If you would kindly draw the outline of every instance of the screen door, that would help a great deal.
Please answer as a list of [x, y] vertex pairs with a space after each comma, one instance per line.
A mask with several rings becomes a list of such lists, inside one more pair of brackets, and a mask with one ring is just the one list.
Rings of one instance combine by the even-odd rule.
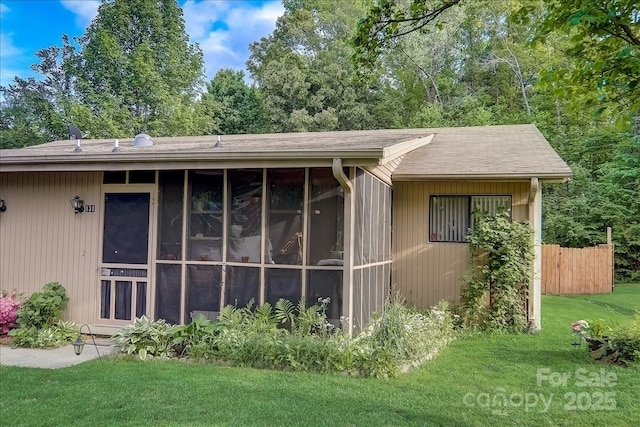
[[100, 293], [100, 319], [109, 323], [129, 323], [136, 317], [147, 316], [149, 257], [150, 238], [149, 229], [151, 198], [149, 192], [107, 192], [104, 196], [104, 217]]

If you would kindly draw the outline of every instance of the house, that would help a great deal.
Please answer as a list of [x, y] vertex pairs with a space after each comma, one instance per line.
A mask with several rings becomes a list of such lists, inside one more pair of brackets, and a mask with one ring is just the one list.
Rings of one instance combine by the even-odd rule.
[[0, 213], [0, 288], [31, 294], [52, 280], [63, 283], [70, 298], [66, 317], [106, 334], [144, 314], [180, 325], [199, 312], [213, 319], [224, 305], [275, 303], [280, 297], [311, 304], [329, 296], [328, 316], [336, 322], [343, 316], [354, 329], [363, 328], [382, 307], [393, 284], [410, 302], [422, 307], [435, 304], [440, 300], [458, 301], [468, 262], [468, 246], [465, 242], [471, 210], [478, 207], [490, 212], [508, 206], [514, 220], [528, 220], [535, 231], [536, 264], [530, 294], [529, 317], [540, 326], [540, 239], [542, 182], [564, 182], [572, 173], [533, 124], [484, 127], [350, 131], [340, 132], [152, 138], [143, 134], [127, 140], [65, 140], [0, 152], [0, 196], [7, 210]]

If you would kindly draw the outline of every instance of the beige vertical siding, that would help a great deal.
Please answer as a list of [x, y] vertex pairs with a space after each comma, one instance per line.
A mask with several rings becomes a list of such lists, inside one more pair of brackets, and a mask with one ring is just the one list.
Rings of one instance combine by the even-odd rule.
[[395, 182], [394, 186], [393, 215], [393, 260], [392, 282], [394, 286], [408, 301], [421, 307], [431, 306], [442, 300], [459, 303], [462, 286], [462, 277], [468, 272], [468, 245], [464, 243], [429, 243], [429, 195], [512, 195], [512, 215], [515, 220], [528, 219], [528, 207], [529, 182]]
[[[42, 289], [43, 285], [52, 281], [62, 282], [70, 298], [66, 318], [79, 323], [93, 323], [96, 315], [98, 297], [97, 270], [99, 258], [99, 235], [101, 206], [100, 191], [102, 173], [98, 172], [63, 172], [57, 173], [32, 172], [28, 173], [0, 173], [0, 197], [6, 201], [7, 211], [0, 214], [0, 288], [7, 290], [15, 289], [27, 296]], [[76, 195], [80, 196], [86, 203], [96, 205], [96, 212], [75, 214], [69, 202]]]

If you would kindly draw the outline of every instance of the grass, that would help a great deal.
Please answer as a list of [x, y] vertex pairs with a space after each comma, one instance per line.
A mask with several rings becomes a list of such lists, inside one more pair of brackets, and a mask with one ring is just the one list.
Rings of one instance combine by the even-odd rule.
[[[636, 425], [640, 415], [640, 367], [624, 368], [591, 362], [584, 347], [572, 346], [571, 323], [580, 319], [604, 319], [622, 324], [631, 320], [634, 310], [640, 311], [640, 285], [618, 285], [614, 294], [571, 297], [545, 296], [543, 300], [543, 329], [539, 334], [520, 336], [491, 336], [472, 334], [456, 340], [432, 361], [406, 375], [390, 380], [255, 370], [167, 361], [142, 362], [127, 360], [94, 361], [59, 370], [0, 367], [0, 424], [13, 426], [78, 425], [265, 425], [269, 426], [292, 425], [450, 425], [454, 426], [513, 425], [533, 426], [552, 425]], [[554, 386], [547, 381], [538, 384], [537, 375], [539, 369], [548, 369], [549, 373], [571, 375], [565, 385]], [[576, 374], [582, 373], [595, 379], [616, 377], [615, 384], [581, 387]], [[500, 393], [504, 394], [515, 404], [497, 405]], [[529, 400], [529, 407], [517, 406], [520, 396]], [[616, 407], [609, 411], [589, 404], [598, 404]], [[546, 412], [540, 397], [551, 403]], [[575, 410], [571, 408], [573, 395], [580, 398], [574, 402]], [[533, 407], [533, 395], [539, 400]], [[492, 399], [485, 405], [485, 395]]]

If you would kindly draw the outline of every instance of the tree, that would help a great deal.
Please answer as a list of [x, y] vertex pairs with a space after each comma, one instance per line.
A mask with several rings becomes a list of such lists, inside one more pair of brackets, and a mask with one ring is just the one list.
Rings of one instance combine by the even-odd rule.
[[40, 59], [40, 63], [33, 65], [32, 69], [41, 75], [43, 79], [36, 79], [32, 77], [27, 79], [15, 78], [14, 83], [6, 87], [0, 87], [2, 95], [2, 102], [0, 106], [0, 148], [14, 148], [32, 145], [56, 139], [68, 138], [68, 121], [73, 119], [74, 112], [73, 93], [73, 80], [67, 69], [69, 59], [73, 54], [73, 48], [69, 43], [68, 38], [63, 36], [63, 47], [51, 47], [39, 50], [35, 55]]
[[213, 131], [215, 119], [205, 117], [217, 109], [210, 102], [206, 107], [196, 101], [204, 81], [202, 54], [198, 46], [189, 44], [181, 9], [175, 0], [103, 0], [94, 19], [84, 35], [71, 43], [66, 35], [62, 36], [63, 45], [46, 48], [38, 52], [39, 62], [31, 67], [44, 78], [24, 80], [16, 77], [13, 84], [1, 89], [4, 97], [0, 114], [0, 133], [3, 147], [21, 146], [68, 137], [68, 125], [73, 124], [94, 137], [130, 137], [143, 131], [155, 135], [189, 135], [207, 130]]
[[258, 91], [255, 87], [249, 87], [244, 80], [244, 72], [230, 69], [224, 69], [217, 72], [213, 79], [207, 85], [207, 94], [211, 96], [212, 100], [220, 104], [219, 118], [220, 122], [220, 133], [225, 134], [256, 133], [264, 132], [267, 125]]
[[[546, 11], [537, 29], [535, 41], [543, 41], [551, 34], [562, 33], [566, 38], [569, 46], [563, 51], [576, 62], [576, 66], [568, 70], [548, 70], [542, 77], [563, 95], [586, 90], [597, 95], [587, 101], [599, 105], [599, 112], [603, 111], [607, 104], [622, 104], [634, 115], [640, 115], [640, 8], [636, 0], [553, 0], [545, 3]], [[517, 17], [523, 17], [530, 10], [524, 7]]]
[[325, 0], [284, 0], [285, 14], [279, 18], [273, 33], [250, 46], [251, 54], [247, 66], [252, 77], [256, 81], [261, 93], [266, 116], [270, 119], [271, 129], [278, 132], [358, 129], [385, 126], [381, 121], [372, 116], [370, 106], [375, 93], [365, 85], [352, 82], [354, 72], [349, 63], [352, 49], [348, 42], [353, 33], [358, 17], [366, 11], [366, 5], [364, 0], [354, 2]]
[[188, 42], [182, 11], [175, 0], [113, 0], [103, 2], [98, 9], [98, 14], [82, 37], [77, 40], [81, 49], [73, 59], [72, 67], [76, 82], [77, 95], [81, 103], [88, 106], [93, 114], [102, 120], [116, 124], [117, 128], [111, 130], [110, 137], [132, 135], [142, 132], [164, 135], [189, 134], [193, 132], [190, 121], [192, 105], [203, 81], [203, 59], [199, 47]]
[[[367, 70], [373, 69], [381, 53], [401, 37], [417, 31], [426, 31], [431, 23], [435, 22], [445, 12], [462, 1], [460, 0], [412, 0], [408, 3], [395, 0], [381, 0], [371, 7], [366, 17], [360, 20], [357, 25], [357, 31], [352, 40], [355, 50], [353, 57], [357, 68], [363, 67]], [[439, 28], [443, 23], [438, 23]]]
[[[599, 104], [598, 112], [602, 112], [607, 105], [622, 105], [634, 116], [638, 115], [640, 108], [640, 9], [635, 0], [552, 0], [544, 3], [545, 7], [541, 19], [535, 13], [533, 18], [531, 13], [536, 11], [537, 5], [525, 5], [509, 18], [525, 23], [532, 19], [537, 23], [534, 41], [545, 41], [548, 36], [561, 34], [566, 40], [561, 47], [574, 64], [568, 69], [549, 69], [543, 76], [556, 90], [559, 97], [586, 91], [595, 95], [586, 101]], [[398, 39], [411, 33], [431, 30], [448, 25], [441, 18], [455, 6], [469, 2], [458, 0], [413, 0], [409, 1], [383, 0], [369, 9], [368, 15], [359, 22], [357, 33], [353, 40], [355, 51], [352, 58], [359, 72], [369, 73], [384, 50], [394, 46]], [[507, 64], [518, 74], [518, 67], [510, 54], [511, 60]], [[492, 8], [496, 5], [490, 2]]]

